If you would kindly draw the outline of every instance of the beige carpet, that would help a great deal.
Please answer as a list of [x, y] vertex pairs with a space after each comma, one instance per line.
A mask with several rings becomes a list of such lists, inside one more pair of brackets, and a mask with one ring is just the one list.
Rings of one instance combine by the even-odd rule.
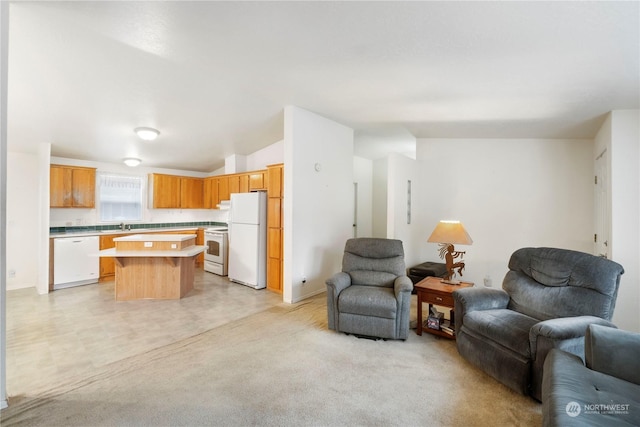
[[516, 394], [468, 364], [458, 356], [454, 342], [429, 335], [418, 336], [412, 331], [407, 341], [374, 341], [336, 333], [327, 329], [325, 296], [321, 295], [295, 306], [281, 306], [264, 311], [161, 348], [114, 363], [96, 371], [93, 376], [72, 381], [49, 390], [10, 399], [10, 407], [2, 412], [1, 425], [56, 426], [192, 426], [215, 425], [235, 426], [256, 425], [283, 426], [486, 426], [490, 425], [541, 426], [541, 406], [530, 398]]

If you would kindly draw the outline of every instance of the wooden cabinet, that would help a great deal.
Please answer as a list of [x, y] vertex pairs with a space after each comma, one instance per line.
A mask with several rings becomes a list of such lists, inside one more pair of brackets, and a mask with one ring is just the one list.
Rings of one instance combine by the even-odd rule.
[[247, 174], [243, 174], [238, 176], [239, 182], [239, 190], [238, 192], [242, 193], [246, 193], [250, 191], [250, 184], [249, 175]]
[[[283, 238], [284, 234], [283, 227], [283, 174], [284, 172], [282, 164], [268, 166], [267, 173], [267, 194], [268, 198], [267, 207], [267, 289], [279, 293], [283, 293], [283, 263], [284, 259], [283, 248]], [[264, 174], [263, 176], [263, 186], [264, 184]]]
[[218, 178], [214, 177], [209, 177], [204, 179], [204, 196], [203, 207], [206, 209], [216, 209], [219, 202], [218, 189]]
[[229, 177], [227, 176], [222, 176], [218, 178], [218, 200], [216, 204], [220, 202], [222, 200], [230, 200]]
[[95, 174], [95, 168], [65, 166], [59, 165], [50, 165], [50, 207], [55, 208], [95, 208], [95, 189], [96, 185]]
[[[100, 257], [99, 266], [100, 270], [99, 277], [99, 282], [105, 281], [114, 280], [115, 273], [115, 269], [114, 258], [110, 257]], [[100, 236], [100, 242], [99, 246], [100, 250], [114, 248], [115, 246], [113, 239], [119, 237], [123, 236], [123, 234], [112, 234], [108, 235], [104, 235]]]
[[159, 174], [150, 174], [149, 179], [151, 188], [152, 198], [151, 206], [154, 208], [171, 208], [202, 209], [204, 206], [204, 179], [198, 178], [169, 175]]
[[235, 193], [239, 193], [240, 191], [240, 176], [238, 175], [232, 175], [228, 177], [227, 176], [228, 182], [228, 188], [229, 194]]
[[[153, 208], [190, 208], [217, 209], [220, 202], [231, 198], [231, 193], [247, 193], [251, 191], [266, 190], [268, 178], [266, 170], [260, 170], [226, 175], [218, 175], [205, 178], [197, 178], [179, 177], [168, 175], [153, 174], [154, 177], [166, 177], [160, 182], [160, 186], [168, 189], [175, 188], [176, 184], [169, 178], [183, 178], [180, 193], [180, 203], [176, 202], [174, 198], [167, 196], [163, 198], [162, 194], [157, 194], [155, 179], [153, 186]], [[155, 201], [160, 196], [160, 205]], [[189, 186], [189, 190], [185, 190], [185, 185]], [[186, 197], [185, 191], [191, 195]], [[184, 198], [189, 197], [190, 202]]]
[[153, 208], [179, 208], [181, 199], [180, 188], [180, 177], [178, 176], [158, 174], [151, 174], [150, 177], [151, 187], [152, 185]]
[[184, 177], [180, 179], [180, 191], [181, 199], [180, 208], [201, 209], [204, 207], [204, 180], [200, 178], [194, 178]]
[[249, 183], [249, 191], [259, 190], [266, 189], [265, 176], [265, 172], [261, 171], [259, 172], [251, 173], [248, 175]]

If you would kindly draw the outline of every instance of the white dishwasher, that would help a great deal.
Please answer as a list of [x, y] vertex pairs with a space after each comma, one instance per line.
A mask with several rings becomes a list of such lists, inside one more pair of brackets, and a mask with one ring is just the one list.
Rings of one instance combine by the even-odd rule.
[[99, 236], [85, 236], [83, 237], [76, 237], [54, 238], [54, 289], [58, 289], [89, 284], [98, 282], [99, 276]]

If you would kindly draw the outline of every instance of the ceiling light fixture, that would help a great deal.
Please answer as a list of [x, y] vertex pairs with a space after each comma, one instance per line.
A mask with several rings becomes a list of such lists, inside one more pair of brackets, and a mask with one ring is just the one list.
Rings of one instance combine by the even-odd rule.
[[159, 135], [161, 133], [157, 130], [153, 128], [145, 127], [141, 127], [134, 129], [134, 132], [142, 139], [146, 141], [152, 141], [156, 139]]
[[141, 162], [141, 160], [136, 158], [125, 158], [123, 160], [126, 165], [130, 167], [134, 167], [138, 166]]

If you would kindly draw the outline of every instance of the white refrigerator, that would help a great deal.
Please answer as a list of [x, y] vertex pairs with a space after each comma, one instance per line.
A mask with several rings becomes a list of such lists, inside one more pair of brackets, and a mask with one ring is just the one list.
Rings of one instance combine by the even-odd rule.
[[265, 192], [252, 192], [250, 193], [233, 193], [230, 198], [229, 227], [228, 277], [231, 281], [258, 289], [266, 288], [266, 218], [267, 200]]

